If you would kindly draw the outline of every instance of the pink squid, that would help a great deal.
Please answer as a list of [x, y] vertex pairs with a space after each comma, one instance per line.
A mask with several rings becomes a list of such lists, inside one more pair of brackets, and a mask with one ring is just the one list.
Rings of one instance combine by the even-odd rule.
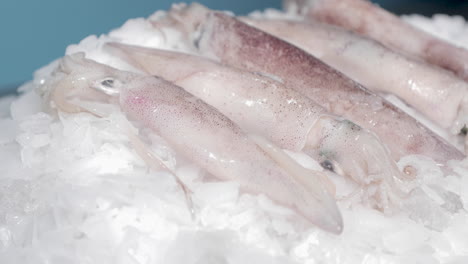
[[291, 43], [308, 52], [373, 91], [382, 94], [394, 94], [438, 125], [456, 135], [468, 124], [468, 83], [458, 78], [450, 72], [418, 60], [407, 57], [384, 46], [377, 42], [353, 33], [338, 27], [314, 21], [296, 21], [260, 19], [251, 19], [243, 18], [245, 22]]
[[189, 7], [179, 6], [170, 11], [168, 19], [175, 16], [178, 23], [174, 24], [186, 32], [192, 32], [186, 39], [194, 38], [194, 45], [198, 50], [203, 55], [233, 66], [243, 68], [277, 78], [284, 83], [286, 87], [293, 89], [307, 96], [335, 115], [343, 117], [377, 134], [380, 139], [388, 146], [394, 159], [397, 160], [405, 155], [418, 154], [429, 156], [442, 165], [447, 161], [453, 159], [463, 159], [464, 155], [459, 151], [411, 117], [383, 99], [306, 52], [282, 40], [248, 25], [228, 15], [222, 13], [209, 11], [198, 5], [193, 5]]

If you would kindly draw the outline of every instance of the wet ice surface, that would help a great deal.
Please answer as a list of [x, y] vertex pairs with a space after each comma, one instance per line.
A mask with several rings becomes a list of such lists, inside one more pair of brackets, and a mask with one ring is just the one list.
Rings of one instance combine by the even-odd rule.
[[[338, 187], [339, 205], [344, 217], [344, 233], [338, 237], [309, 225], [290, 210], [276, 205], [263, 195], [254, 195], [243, 193], [236, 182], [219, 182], [205, 174], [198, 168], [177, 157], [157, 139], [153, 139], [152, 149], [174, 163], [178, 174], [193, 191], [195, 214], [193, 218], [187, 208], [183, 193], [172, 177], [167, 173], [150, 171], [130, 146], [128, 137], [121, 128], [122, 116], [117, 112], [105, 118], [98, 118], [87, 113], [54, 115], [45, 113], [40, 97], [31, 90], [49, 74], [55, 63], [36, 74], [36, 82], [23, 87], [24, 93], [11, 104], [11, 97], [0, 100], [0, 216], [0, 263], [258, 263], [468, 263], [468, 176], [467, 162], [451, 162], [452, 172], [443, 172], [429, 158], [413, 156], [404, 158], [398, 163], [401, 168], [409, 164], [418, 170], [420, 178], [401, 184], [410, 194], [399, 212], [389, 216], [361, 205], [358, 194], [350, 195], [355, 189], [342, 179], [334, 179]], [[86, 38], [80, 45], [70, 46], [66, 52], [86, 51], [88, 57], [122, 68], [129, 67], [101, 50], [102, 44], [110, 40], [166, 48], [179, 49], [176, 34], [151, 31], [145, 19], [130, 20], [122, 29], [107, 36]], [[444, 22], [412, 17], [414, 23], [464, 32], [468, 26], [458, 18], [444, 17]], [[318, 165], [300, 153], [290, 154], [302, 163], [313, 168]]]

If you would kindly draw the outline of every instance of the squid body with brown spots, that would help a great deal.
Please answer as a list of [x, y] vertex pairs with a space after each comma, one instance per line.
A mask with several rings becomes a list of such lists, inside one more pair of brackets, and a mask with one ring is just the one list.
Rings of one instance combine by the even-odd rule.
[[457, 77], [451, 72], [419, 60], [407, 57], [386, 47], [371, 39], [358, 35], [339, 27], [315, 21], [294, 21], [283, 19], [255, 19], [243, 18], [243, 21], [289, 42], [308, 52], [376, 93], [396, 95], [403, 101], [417, 110], [442, 128], [456, 136], [468, 123], [468, 83]]
[[[340, 174], [348, 176], [357, 183], [364, 196], [362, 200], [371, 206], [384, 210], [396, 206], [400, 199], [394, 183], [394, 178], [402, 179], [401, 174], [387, 149], [374, 134], [342, 118], [329, 114], [322, 106], [295, 90], [286, 88], [283, 83], [263, 75], [224, 65], [203, 57], [170, 51], [132, 46], [111, 42], [108, 47], [134, 66], [150, 74], [161, 77], [183, 88], [190, 93], [216, 108], [236, 123], [248, 133], [262, 135], [282, 148], [294, 151], [303, 151], [313, 156], [325, 167]], [[373, 189], [368, 192], [362, 190]]]
[[198, 34], [192, 33], [195, 38], [194, 43], [201, 54], [227, 64], [272, 76], [282, 81], [287, 88], [293, 89], [307, 96], [335, 115], [344, 117], [361, 126], [374, 132], [389, 148], [393, 157], [397, 160], [403, 156], [413, 154], [427, 155], [443, 166], [448, 160], [465, 158], [461, 152], [411, 117], [385, 100], [303, 50], [269, 34], [248, 25], [227, 14], [209, 11], [197, 5], [188, 7], [180, 6], [171, 10], [168, 15], [174, 14], [185, 19], [179, 19], [178, 27], [196, 30]]
[[326, 177], [319, 172], [304, 169], [268, 142], [258, 138], [254, 140], [246, 134], [232, 121], [213, 108], [179, 87], [160, 78], [121, 71], [85, 58], [79, 54], [64, 57], [57, 74], [61, 79], [53, 89], [66, 89], [70, 94], [66, 97], [73, 102], [82, 98], [93, 99], [85, 96], [89, 91], [97, 91], [111, 98], [108, 102], [115, 102], [128, 119], [148, 128], [166, 140], [173, 149], [214, 176], [220, 179], [237, 181], [243, 190], [252, 193], [264, 193], [279, 204], [289, 207], [317, 226], [332, 233], [341, 233], [343, 228], [342, 218], [335, 201], [323, 180]]

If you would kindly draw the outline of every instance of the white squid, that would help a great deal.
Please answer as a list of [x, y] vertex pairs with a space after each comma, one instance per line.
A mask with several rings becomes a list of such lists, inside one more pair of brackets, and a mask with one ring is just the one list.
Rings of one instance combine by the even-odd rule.
[[399, 17], [383, 9], [367, 0], [285, 0], [285, 6], [287, 9], [292, 8], [299, 8], [299, 12], [314, 19], [343, 27], [378, 41], [387, 46], [413, 56], [418, 57], [430, 63], [434, 64], [452, 71], [464, 80], [468, 80], [468, 50], [454, 45], [428, 33], [416, 28], [400, 19]]
[[347, 120], [328, 114], [325, 109], [299, 92], [287, 88], [280, 82], [263, 75], [252, 73], [245, 70], [230, 67], [202, 57], [176, 52], [132, 46], [110, 42], [109, 47], [134, 66], [148, 73], [165, 79], [183, 88], [190, 93], [216, 108], [248, 132], [263, 135], [280, 147], [294, 151], [304, 151], [317, 159], [328, 169], [349, 176], [365, 189], [371, 187], [371, 196], [362, 199], [373, 206], [384, 210], [395, 205], [395, 191], [394, 178], [402, 178], [394, 160], [390, 156], [385, 146], [371, 133]]
[[[121, 71], [84, 58], [81, 53], [63, 58], [57, 76], [61, 76], [53, 89], [51, 99], [60, 106], [67, 106], [65, 110], [80, 110], [81, 106], [77, 106], [72, 99], [98, 100], [117, 104], [128, 119], [149, 128], [162, 137], [178, 152], [213, 175], [221, 180], [237, 180], [244, 191], [255, 193], [264, 193], [278, 203], [291, 208], [317, 226], [330, 232], [338, 234], [342, 232], [343, 224], [337, 205], [324, 182], [325, 176], [319, 172], [307, 170], [295, 162], [268, 142], [257, 137], [249, 137], [234, 123], [215, 109], [177, 86], [159, 78]], [[87, 96], [90, 92], [94, 94], [98, 92], [101, 96]]]

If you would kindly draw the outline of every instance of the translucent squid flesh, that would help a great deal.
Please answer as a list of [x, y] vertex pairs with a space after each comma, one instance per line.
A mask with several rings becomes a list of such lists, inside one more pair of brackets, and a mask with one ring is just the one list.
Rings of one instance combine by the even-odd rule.
[[[244, 191], [255, 193], [264, 193], [278, 203], [291, 208], [319, 227], [334, 233], [341, 233], [343, 224], [341, 216], [334, 200], [322, 182], [324, 175], [308, 170], [306, 176], [303, 168], [273, 151], [268, 152], [268, 147], [261, 147], [246, 134], [234, 123], [215, 109], [177, 86], [154, 76], [146, 76], [117, 70], [90, 60], [78, 55], [66, 56], [62, 61], [61, 71], [66, 77], [58, 84], [66, 85], [76, 91], [82, 91], [73, 96], [78, 96], [86, 91], [99, 91], [110, 98], [110, 102], [116, 102], [128, 119], [151, 129], [166, 140], [178, 152], [213, 175], [222, 180], [234, 180], [239, 182]], [[60, 85], [54, 89], [61, 89]]]
[[[165, 79], [183, 88], [190, 93], [216, 108], [248, 132], [264, 136], [280, 147], [295, 151], [304, 151], [313, 155], [327, 168], [348, 175], [362, 186], [371, 185], [375, 186], [386, 185], [380, 189], [387, 191], [394, 190], [393, 177], [399, 177], [400, 173], [388, 151], [373, 134], [347, 120], [328, 114], [325, 109], [299, 92], [287, 88], [280, 82], [263, 75], [252, 73], [245, 70], [230, 67], [202, 57], [176, 52], [132, 46], [116, 43], [106, 44], [134, 66], [148, 73]], [[377, 196], [367, 200], [373, 200], [373, 206], [384, 209], [393, 205], [391, 195], [372, 192]]]
[[224, 63], [275, 76], [283, 81], [286, 86], [302, 93], [318, 103], [333, 114], [344, 117], [377, 134], [380, 139], [386, 143], [395, 159], [411, 154], [421, 154], [431, 157], [442, 165], [447, 161], [453, 159], [463, 159], [464, 155], [459, 151], [411, 117], [386, 101], [306, 52], [282, 40], [248, 25], [228, 15], [215, 12], [207, 12], [201, 22], [199, 14], [191, 16], [191, 12], [200, 13], [200, 8], [193, 9], [189, 8], [172, 9], [170, 13], [182, 13], [185, 19], [181, 22], [185, 28], [198, 28], [198, 35], [195, 44], [203, 55], [219, 60]]
[[452, 71], [464, 80], [468, 80], [468, 50], [456, 46], [432, 35], [416, 28], [400, 19], [400, 18], [377, 6], [366, 0], [305, 0], [295, 1], [287, 0], [285, 3], [286, 7], [291, 7], [295, 4], [299, 6], [304, 14], [318, 20], [343, 27], [374, 39], [391, 48], [405, 52], [405, 53], [422, 59], [430, 63], [434, 64]]
[[451, 130], [453, 134], [459, 134], [461, 129], [468, 124], [468, 84], [451, 73], [440, 68], [405, 56], [386, 47], [377, 42], [353, 33], [338, 27], [314, 21], [310, 22], [280, 20], [252, 19], [244, 18], [244, 21], [258, 28], [283, 39], [303, 49], [373, 91], [380, 93], [394, 94], [443, 128]]

